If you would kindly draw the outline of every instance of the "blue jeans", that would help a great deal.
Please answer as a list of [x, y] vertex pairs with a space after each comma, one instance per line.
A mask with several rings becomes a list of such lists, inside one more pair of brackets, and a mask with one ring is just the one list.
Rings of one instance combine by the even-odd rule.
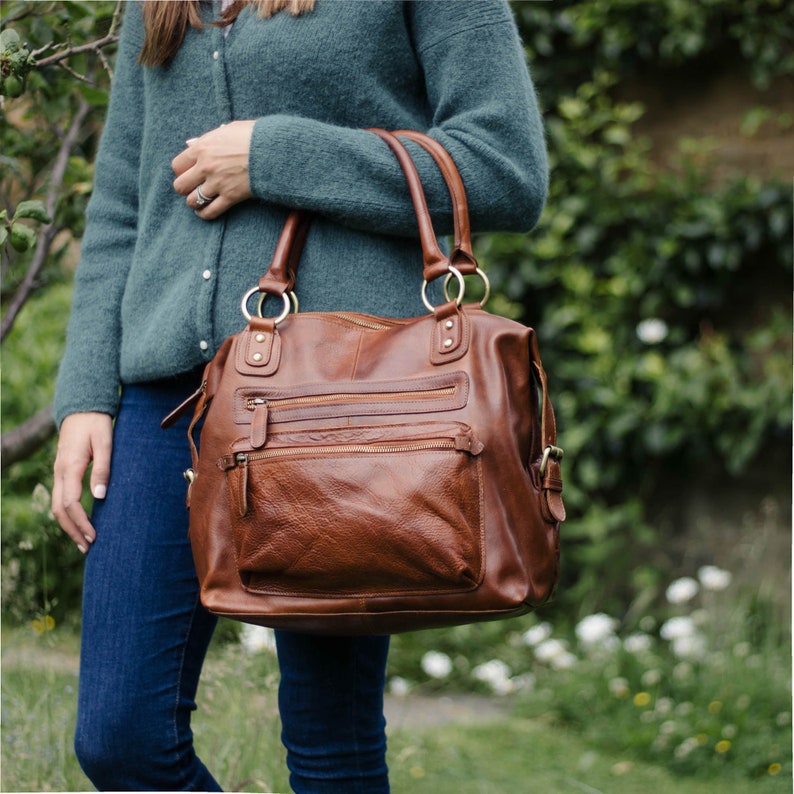
[[[218, 791], [220, 786], [194, 752], [190, 724], [202, 663], [217, 620], [202, 608], [187, 532], [183, 471], [191, 464], [186, 437], [187, 417], [167, 432], [159, 428], [160, 419], [196, 387], [197, 376], [171, 382], [125, 387], [115, 428], [111, 477], [106, 500], [96, 503], [93, 518], [98, 537], [87, 555], [84, 582], [81, 663], [75, 748], [82, 768], [100, 790], [173, 790]], [[381, 794], [388, 791], [383, 693], [388, 637], [328, 638], [276, 632], [280, 669], [279, 702], [291, 784], [297, 794]], [[254, 741], [241, 731], [239, 741]]]

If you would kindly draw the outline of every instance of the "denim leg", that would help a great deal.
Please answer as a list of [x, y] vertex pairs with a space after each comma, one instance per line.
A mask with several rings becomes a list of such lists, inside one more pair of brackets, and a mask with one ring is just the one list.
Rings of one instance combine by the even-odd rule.
[[282, 724], [282, 739], [287, 751], [287, 763], [291, 773], [290, 782], [296, 794], [389, 794], [388, 772], [385, 759], [386, 745], [383, 693], [389, 637], [320, 637], [277, 631], [276, 638], [281, 674], [279, 701]]
[[201, 667], [216, 621], [199, 604], [197, 583], [188, 537], [183, 472], [190, 464], [185, 422], [166, 431], [159, 428], [160, 419], [196, 387], [196, 378], [189, 378], [180, 385], [154, 385], [125, 387], [115, 428], [111, 476], [106, 499], [96, 505], [93, 517], [98, 537], [87, 555], [84, 580], [81, 661], [75, 748], [83, 770], [99, 790], [221, 790], [194, 752], [190, 724]]

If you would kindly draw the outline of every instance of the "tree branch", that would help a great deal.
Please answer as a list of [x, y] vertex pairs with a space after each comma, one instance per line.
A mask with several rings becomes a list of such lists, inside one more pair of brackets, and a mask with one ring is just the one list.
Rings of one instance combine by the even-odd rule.
[[0, 438], [0, 463], [3, 469], [19, 461], [27, 458], [56, 433], [56, 428], [53, 417], [53, 404], [51, 403], [25, 422], [12, 430], [2, 434]]
[[[110, 32], [104, 37], [95, 41], [73, 47], [69, 47], [45, 58], [36, 61], [36, 67], [39, 68], [59, 64], [73, 55], [92, 51], [98, 53], [104, 47], [117, 42], [120, 37], [114, 32]], [[34, 58], [39, 54], [46, 51], [51, 45], [46, 46], [31, 53]]]
[[[0, 341], [4, 340], [11, 329], [19, 312], [36, 286], [37, 279], [47, 259], [52, 242], [59, 230], [54, 221], [40, 229], [34, 254], [25, 277], [16, 292], [0, 324]], [[54, 218], [58, 196], [63, 182], [70, 154], [85, 119], [90, 109], [89, 103], [82, 99], [69, 128], [62, 141], [53, 169], [50, 184], [45, 202], [45, 206], [50, 217]]]

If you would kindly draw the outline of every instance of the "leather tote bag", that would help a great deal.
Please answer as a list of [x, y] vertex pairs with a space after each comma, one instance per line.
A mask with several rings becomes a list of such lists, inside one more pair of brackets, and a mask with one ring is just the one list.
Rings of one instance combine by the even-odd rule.
[[[565, 517], [554, 415], [533, 329], [487, 312], [477, 303], [463, 304], [464, 276], [482, 274], [472, 253], [465, 190], [452, 158], [433, 138], [407, 130], [397, 133], [422, 145], [437, 162], [452, 194], [456, 235], [449, 255], [437, 243], [417, 170], [406, 148], [392, 134], [372, 129], [391, 147], [404, 171], [417, 216], [424, 263], [422, 294], [428, 314], [404, 320], [350, 312], [298, 313], [293, 292], [310, 217], [297, 211], [289, 215], [267, 272], [242, 300], [246, 329], [227, 339], [206, 368], [198, 390], [162, 422], [165, 427], [193, 407], [189, 433], [193, 462], [187, 473], [191, 542], [204, 606], [216, 615], [286, 630], [341, 635], [393, 633], [518, 616], [549, 600], [559, 574], [559, 524]], [[427, 283], [438, 278], [455, 280], [444, 286], [445, 302], [433, 308], [426, 296]], [[284, 308], [278, 317], [261, 317], [266, 295], [279, 297]], [[249, 304], [258, 296], [258, 311], [249, 313]], [[203, 418], [198, 446], [193, 433]]]

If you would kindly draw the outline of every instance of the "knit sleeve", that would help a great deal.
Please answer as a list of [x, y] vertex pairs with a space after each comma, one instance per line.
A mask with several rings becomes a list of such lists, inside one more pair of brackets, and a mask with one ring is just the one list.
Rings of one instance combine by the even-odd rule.
[[98, 411], [114, 415], [118, 406], [120, 338], [120, 304], [137, 236], [138, 195], [143, 93], [141, 68], [136, 61], [144, 38], [139, 3], [128, 3], [125, 10], [108, 111], [95, 164], [95, 181], [86, 214], [86, 229], [81, 246], [81, 257], [76, 273], [65, 353], [60, 366], [55, 395], [55, 418], [58, 426], [68, 414], [85, 411]]
[[[473, 228], [478, 231], [527, 231], [534, 226], [542, 210], [548, 186], [548, 168], [542, 122], [521, 42], [506, 0], [472, 0], [453, 2], [409, 2], [405, 5], [416, 54], [423, 71], [430, 112], [429, 133], [447, 148], [460, 170], [467, 191]], [[388, 234], [415, 235], [415, 220], [402, 173], [386, 144], [367, 131], [289, 115], [271, 115], [256, 120], [249, 165], [253, 193], [265, 201], [317, 211], [347, 225]], [[439, 233], [448, 233], [452, 224], [445, 185], [429, 156], [416, 145], [410, 144]]]

